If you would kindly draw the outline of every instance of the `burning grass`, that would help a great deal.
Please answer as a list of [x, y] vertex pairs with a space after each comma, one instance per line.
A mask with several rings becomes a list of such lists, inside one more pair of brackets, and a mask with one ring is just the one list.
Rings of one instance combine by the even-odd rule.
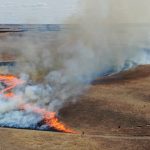
[[[21, 100], [21, 102], [18, 108], [20, 111], [23, 110], [30, 110], [30, 111], [38, 114], [42, 116], [45, 124], [49, 126], [50, 128], [54, 128], [56, 131], [68, 133], [77, 133], [71, 129], [67, 127], [66, 126], [66, 125], [59, 121], [57, 117], [55, 112], [50, 112], [43, 108], [40, 108], [29, 103], [25, 103], [21, 97], [19, 97]], [[18, 86], [23, 84], [24, 82], [24, 81], [20, 79], [13, 75], [0, 75], [0, 82], [4, 84], [5, 86], [6, 87], [2, 90], [1, 90], [0, 94], [6, 98], [8, 100], [12, 100], [18, 97], [18, 96], [13, 93], [13, 89]]]

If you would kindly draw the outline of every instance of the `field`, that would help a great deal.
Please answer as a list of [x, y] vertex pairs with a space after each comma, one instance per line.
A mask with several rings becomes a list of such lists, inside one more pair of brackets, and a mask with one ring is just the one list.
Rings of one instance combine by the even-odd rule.
[[0, 150], [31, 150], [35, 149], [52, 150], [150, 150], [150, 92], [149, 94], [150, 86], [150, 65], [144, 65], [133, 69], [107, 77], [97, 79], [93, 83], [89, 88], [83, 95], [79, 97], [77, 102], [73, 104], [67, 104], [60, 112], [60, 119], [73, 129], [79, 132], [78, 134], [68, 134], [51, 132], [47, 132], [28, 130], [11, 129], [1, 128], [0, 131], [1, 138], [0, 139]]

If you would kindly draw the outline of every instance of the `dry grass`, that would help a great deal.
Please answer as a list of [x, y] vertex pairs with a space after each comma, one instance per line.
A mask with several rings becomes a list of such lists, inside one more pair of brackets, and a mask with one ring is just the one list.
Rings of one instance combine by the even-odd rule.
[[0, 129], [1, 138], [0, 141], [0, 146], [5, 150], [34, 150], [32, 149], [38, 150], [42, 150], [40, 149], [47, 150], [67, 150], [74, 150], [81, 149], [81, 150], [86, 148], [88, 150], [94, 149], [98, 149], [96, 142], [88, 137], [83, 137], [80, 135], [75, 135], [56, 133], [50, 132], [32, 131], [26, 130], [8, 129]]
[[0, 139], [0, 150], [51, 150], [127, 150], [125, 149], [132, 150], [149, 150], [149, 140], [137, 140], [119, 139], [95, 137], [84, 135], [84, 136], [79, 134], [79, 135], [64, 134], [58, 133], [49, 132], [33, 131], [26, 130], [10, 129], [0, 129], [1, 138]]
[[[75, 128], [82, 130], [89, 134], [99, 134], [103, 133], [114, 134], [120, 134], [125, 133], [123, 134], [138, 135], [150, 135], [149, 125], [150, 123], [150, 96], [149, 92], [150, 88], [150, 65], [146, 66], [141, 66], [135, 69], [109, 77], [98, 79], [91, 87], [84, 96], [82, 96], [79, 102], [63, 109], [62, 112], [65, 122], [66, 122]], [[80, 122], [80, 125], [77, 124]], [[136, 76], [136, 78], [133, 77]]]
[[[90, 88], [80, 99], [76, 104], [70, 104], [61, 110], [60, 114], [61, 118], [60, 119], [73, 128], [80, 132], [84, 131], [84, 135], [79, 134], [75, 135], [67, 134], [63, 134], [50, 132], [30, 131], [26, 130], [4, 129], [0, 129], [0, 133], [1, 137], [0, 140], [1, 150], [31, 150], [35, 149], [44, 150], [149, 150], [150, 148], [150, 94], [149, 95], [150, 87], [150, 66], [148, 65], [146, 66], [141, 66], [135, 69], [109, 77], [102, 78], [96, 80]], [[101, 137], [101, 135], [129, 136], [138, 136], [142, 137], [145, 136], [149, 137], [149, 139], [128, 139], [108, 137]]]

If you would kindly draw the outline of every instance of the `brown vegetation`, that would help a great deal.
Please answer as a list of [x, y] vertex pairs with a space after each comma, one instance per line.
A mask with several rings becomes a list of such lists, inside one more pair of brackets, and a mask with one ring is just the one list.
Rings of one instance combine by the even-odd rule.
[[145, 65], [132, 69], [128, 71], [107, 77], [101, 78], [93, 82], [93, 84], [85, 94], [80, 97], [76, 104], [69, 104], [64, 108], [60, 112], [60, 119], [80, 133], [76, 135], [50, 132], [32, 131], [25, 130], [5, 129], [0, 129], [0, 134], [1, 136], [0, 141], [1, 149], [12, 150], [20, 150], [18, 149], [27, 150], [34, 149], [53, 150], [57, 149], [58, 150], [99, 150], [149, 150], [150, 146], [150, 92], [149, 94], [150, 86], [150, 65]]

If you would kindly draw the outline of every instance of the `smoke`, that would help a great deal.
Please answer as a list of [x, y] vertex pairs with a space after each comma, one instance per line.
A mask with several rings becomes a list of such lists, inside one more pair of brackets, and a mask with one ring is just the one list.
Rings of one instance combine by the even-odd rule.
[[[27, 82], [13, 91], [22, 98], [11, 102], [3, 102], [3, 98], [0, 99], [0, 103], [6, 103], [1, 105], [2, 108], [0, 114], [0, 123], [2, 126], [29, 127], [35, 126], [39, 122], [41, 118], [36, 116], [28, 110], [25, 111], [27, 112], [15, 111], [20, 102], [29, 103], [51, 111], [59, 112], [60, 109], [68, 102], [76, 102], [76, 97], [86, 90], [90, 86], [90, 82], [99, 76], [101, 76], [108, 72], [117, 72], [134, 66], [140, 64], [150, 64], [149, 37], [150, 29], [146, 27], [136, 26], [128, 23], [132, 10], [125, 14], [121, 12], [117, 14], [114, 11], [116, 2], [109, 0], [85, 0], [79, 3], [81, 9], [74, 15], [66, 19], [66, 23], [73, 27], [69, 30], [65, 30], [54, 32], [43, 33], [39, 32], [29, 33], [25, 33], [20, 36], [12, 36], [0, 39], [0, 51], [13, 54], [16, 56], [16, 66], [11, 68], [11, 72]], [[124, 7], [132, 2], [126, 0]], [[122, 10], [121, 5], [119, 10]]]

